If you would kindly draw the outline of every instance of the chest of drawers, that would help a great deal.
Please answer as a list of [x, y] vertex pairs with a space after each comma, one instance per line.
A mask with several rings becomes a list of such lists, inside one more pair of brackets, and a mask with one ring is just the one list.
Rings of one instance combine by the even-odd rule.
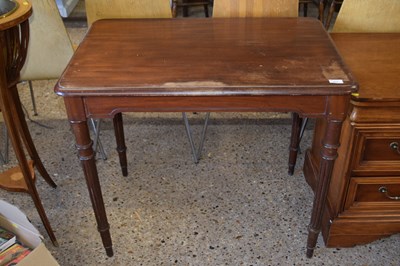
[[[370, 242], [400, 232], [400, 49], [400, 34], [373, 34], [335, 33], [332, 37], [345, 62], [350, 68], [359, 84], [359, 93], [353, 94], [347, 118], [343, 125], [338, 158], [334, 167], [328, 199], [324, 215], [322, 232], [326, 245], [330, 247], [346, 247]], [[315, 128], [312, 147], [307, 151], [304, 167], [304, 173], [307, 181], [314, 189], [319, 166], [319, 149], [324, 133], [323, 120], [317, 120]]]

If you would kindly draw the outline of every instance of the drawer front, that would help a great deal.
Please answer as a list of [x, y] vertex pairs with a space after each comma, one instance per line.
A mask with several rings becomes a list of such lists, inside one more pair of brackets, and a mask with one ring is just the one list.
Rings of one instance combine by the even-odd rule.
[[348, 192], [346, 199], [345, 207], [346, 209], [353, 208], [357, 208], [374, 211], [393, 210], [400, 213], [400, 177], [351, 177]]
[[400, 175], [400, 129], [395, 130], [390, 128], [387, 129], [384, 128], [380, 129], [358, 130], [356, 137], [356, 146], [353, 163], [353, 175], [375, 175], [379, 172], [385, 172], [390, 175]]

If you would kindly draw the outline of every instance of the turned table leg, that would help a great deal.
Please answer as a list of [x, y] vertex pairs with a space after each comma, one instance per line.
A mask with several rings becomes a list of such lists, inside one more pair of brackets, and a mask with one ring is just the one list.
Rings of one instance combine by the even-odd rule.
[[122, 113], [118, 113], [114, 116], [113, 121], [115, 134], [117, 146], [117, 151], [119, 156], [120, 164], [123, 176], [127, 176], [128, 175], [127, 166], [127, 161], [125, 140], [124, 133], [122, 115]]
[[78, 155], [82, 165], [90, 197], [98, 226], [98, 230], [101, 236], [106, 253], [109, 257], [113, 256], [112, 242], [103, 199], [95, 161], [95, 155], [93, 150], [88, 127], [86, 120], [78, 121], [69, 120], [76, 138], [76, 146], [78, 151]]
[[342, 125], [342, 121], [336, 120], [328, 120], [327, 122], [325, 134], [322, 145], [321, 152], [321, 159], [316, 189], [314, 199], [310, 223], [308, 229], [309, 232], [307, 242], [307, 250], [306, 254], [308, 258], [312, 258], [313, 254], [321, 228], [322, 218], [327, 200], [327, 196], [328, 192], [333, 169], [334, 163], [338, 155], [337, 150], [339, 146], [339, 141]]

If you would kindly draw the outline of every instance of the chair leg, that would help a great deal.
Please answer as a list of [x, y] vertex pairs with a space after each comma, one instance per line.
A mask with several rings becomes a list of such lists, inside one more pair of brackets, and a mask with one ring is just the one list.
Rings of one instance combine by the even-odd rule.
[[114, 116], [113, 121], [116, 140], [117, 146], [117, 150], [119, 157], [121, 169], [123, 176], [127, 176], [128, 175], [127, 166], [127, 161], [125, 139], [124, 135], [123, 122], [122, 113], [119, 113]]
[[304, 3], [303, 9], [304, 7], [303, 12], [304, 17], [307, 17], [308, 11], [308, 3]]
[[190, 129], [190, 124], [189, 124], [187, 116], [185, 112], [184, 113], [183, 111], [182, 116], [184, 123], [187, 135], [191, 149], [194, 163], [197, 164], [199, 160], [198, 161], [197, 154], [194, 142], [192, 136], [191, 127]]
[[[308, 118], [304, 118], [302, 122], [300, 131], [299, 140], [299, 145], [301, 141], [305, 130], [306, 126], [308, 122]], [[300, 152], [300, 148], [299, 146], [299, 150]]]
[[291, 176], [294, 172], [294, 168], [297, 160], [297, 155], [299, 151], [300, 153], [300, 144], [308, 121], [308, 117], [303, 119], [298, 116], [298, 114], [293, 113], [292, 132], [290, 149], [289, 162], [289, 171], [288, 171]]
[[335, 9], [336, 3], [336, 2], [337, 1], [333, 0], [330, 6], [326, 22], [325, 27], [327, 29], [329, 29], [333, 15]]
[[208, 123], [210, 115], [210, 114], [208, 111], [206, 114], [204, 123], [201, 136], [200, 143], [197, 152], [197, 158], [200, 159], [204, 144], [206, 133], [208, 127]]
[[204, 8], [205, 17], [209, 17], [209, 11], [208, 4], [206, 4], [205, 3]]
[[31, 100], [33, 108], [34, 116], [37, 116], [38, 115], [37, 110], [35, 99], [33, 88], [32, 81], [29, 80], [28, 82], [31, 98]]
[[325, 0], [320, 0], [319, 3], [319, 8], [318, 6], [319, 11], [319, 15], [318, 18], [324, 25], [324, 16], [325, 4]]
[[183, 112], [182, 115], [186, 131], [191, 149], [194, 163], [197, 164], [200, 160], [205, 138], [208, 125], [209, 118], [210, 116], [210, 112], [206, 113], [205, 121], [203, 127], [199, 144], [197, 151], [193, 140], [191, 128], [187, 117], [186, 113]]
[[175, 18], [177, 17], [177, 0], [172, 0], [172, 8], [171, 6], [172, 17]]
[[296, 164], [299, 145], [300, 140], [299, 138], [300, 134], [300, 130], [302, 122], [303, 119], [296, 113], [292, 113], [292, 125], [291, 138], [289, 152], [288, 175], [293, 175], [295, 166]]
[[183, 6], [183, 14], [182, 12], [183, 16], [184, 17], [188, 17], [189, 15], [189, 7], [187, 6]]
[[107, 156], [104, 149], [100, 139], [100, 131], [101, 119], [96, 120], [94, 119], [90, 119], [90, 121], [93, 131], [95, 135], [93, 143], [93, 150], [96, 155], [98, 151], [100, 153], [101, 157], [103, 160], [107, 160]]

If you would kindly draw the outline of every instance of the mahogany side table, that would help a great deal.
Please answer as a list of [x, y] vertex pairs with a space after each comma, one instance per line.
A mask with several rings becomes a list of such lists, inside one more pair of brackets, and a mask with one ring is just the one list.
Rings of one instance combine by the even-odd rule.
[[[325, 131], [320, 152], [320, 165], [310, 221], [306, 256], [312, 257], [321, 227], [321, 221], [332, 174], [332, 170], [337, 154], [342, 124], [347, 113], [351, 93], [357, 91], [357, 84], [333, 44], [331, 39], [319, 21], [308, 18], [227, 18], [197, 19], [118, 19], [101, 20], [94, 23], [77, 50], [55, 88], [55, 92], [64, 97], [68, 117], [76, 139], [76, 145], [83, 169], [103, 245], [108, 256], [113, 256], [112, 241], [90, 137], [87, 125], [88, 118], [114, 118], [117, 147], [125, 147], [122, 131], [122, 112], [268, 112], [272, 111], [297, 113], [301, 117], [318, 117], [326, 120]], [[126, 149], [118, 149], [123, 175], [127, 175]], [[178, 51], [197, 44], [200, 49], [191, 49], [183, 54]]]
[[[33, 167], [36, 166], [38, 171], [49, 185], [55, 188], [56, 185], [47, 172], [37, 152], [27, 126], [17, 89], [17, 84], [19, 80], [19, 73], [25, 62], [29, 38], [29, 18], [32, 13], [32, 6], [27, 0], [16, 0], [12, 1], [3, 1], [1, 4], [1, 11], [4, 7], [10, 11], [0, 17], [0, 106], [12, 145], [19, 164], [19, 166], [0, 174], [0, 187], [10, 191], [29, 193], [32, 198], [42, 221], [50, 238], [55, 246], [59, 246], [49, 222], [35, 186], [36, 177]], [[24, 149], [24, 145], [31, 159], [31, 161], [27, 160]]]

